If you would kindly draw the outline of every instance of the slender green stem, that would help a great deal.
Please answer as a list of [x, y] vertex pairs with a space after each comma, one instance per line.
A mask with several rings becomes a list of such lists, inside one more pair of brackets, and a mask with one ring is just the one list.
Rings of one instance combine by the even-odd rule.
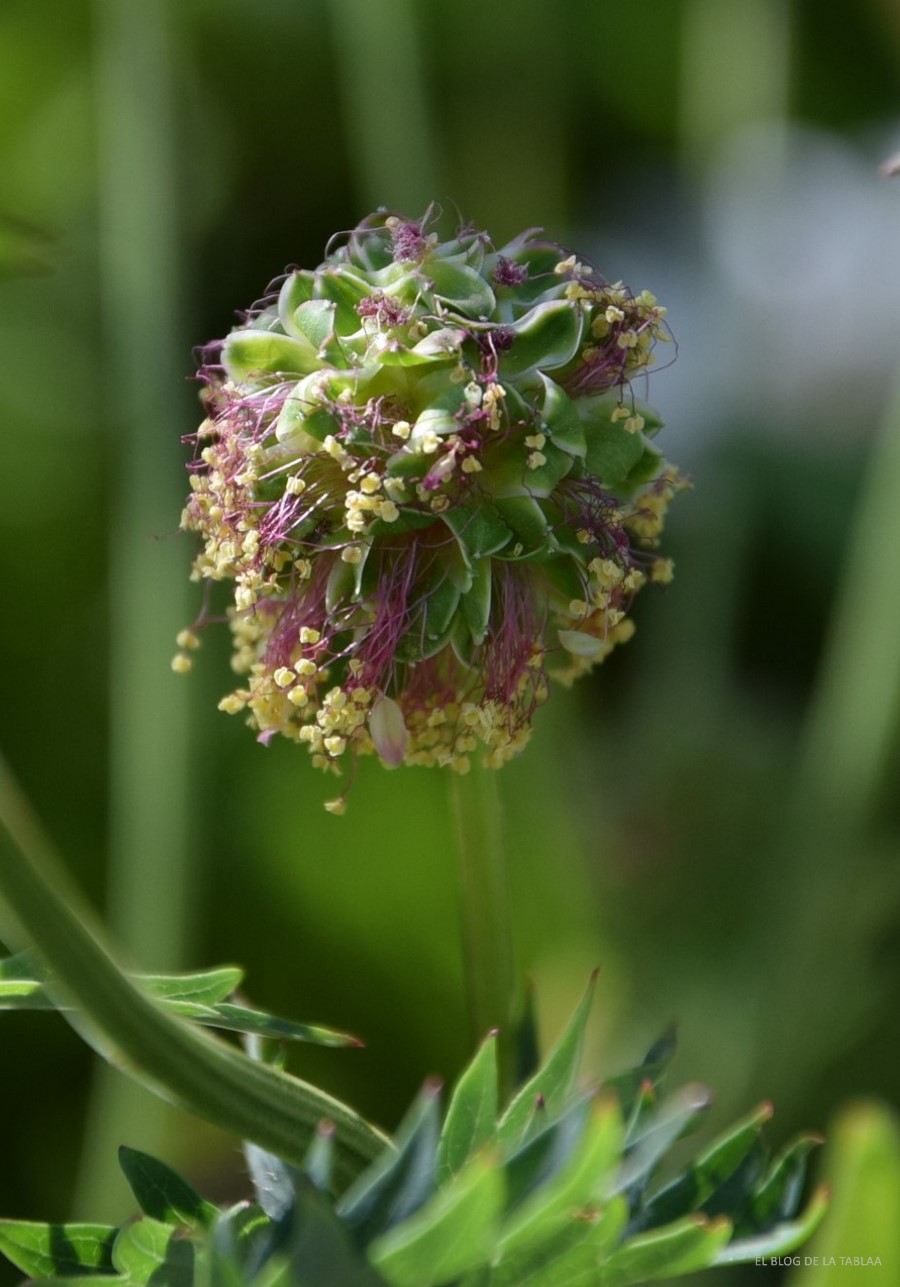
[[[98, 258], [105, 339], [105, 411], [109, 422], [112, 502], [109, 538], [110, 635], [109, 644], [110, 752], [106, 919], [116, 939], [142, 969], [172, 970], [184, 963], [197, 870], [197, 853], [190, 845], [192, 800], [198, 792], [190, 764], [189, 688], [167, 668], [176, 632], [191, 619], [185, 550], [179, 542], [158, 539], [175, 529], [183, 474], [179, 436], [190, 428], [189, 392], [184, 381], [188, 345], [181, 319], [182, 264], [176, 157], [179, 134], [172, 81], [175, 8], [168, 0], [94, 0], [94, 78], [97, 149]], [[115, 1144], [128, 1137], [149, 1151], [165, 1150], [174, 1131], [171, 1110], [101, 1065], [94, 1077], [74, 1202], [77, 1214], [108, 1209], [124, 1198], [115, 1162]]]
[[247, 1139], [293, 1163], [301, 1163], [318, 1124], [325, 1118], [334, 1124], [339, 1184], [350, 1182], [390, 1141], [348, 1107], [313, 1086], [248, 1058], [234, 1047], [168, 1014], [122, 972], [101, 940], [101, 934], [61, 866], [16, 785], [0, 759], [0, 894], [10, 914], [4, 929], [22, 946], [33, 945], [53, 972], [62, 998], [76, 1008], [67, 1019], [105, 1059], [169, 1100], [242, 1139]]
[[502, 815], [496, 772], [473, 765], [470, 774], [450, 776], [458, 845], [463, 961], [471, 1041], [476, 1046], [490, 1030], [499, 1029], [498, 1056], [502, 1091], [511, 1091], [515, 1062], [515, 980], [512, 925], [509, 902]]

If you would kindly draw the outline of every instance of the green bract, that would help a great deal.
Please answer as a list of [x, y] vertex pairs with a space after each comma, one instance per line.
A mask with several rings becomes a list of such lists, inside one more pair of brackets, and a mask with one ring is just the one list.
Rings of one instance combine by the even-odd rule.
[[[654, 553], [667, 504], [681, 482], [650, 442], [661, 422], [635, 402], [631, 380], [651, 364], [655, 343], [667, 338], [653, 295], [633, 295], [530, 231], [497, 252], [486, 234], [466, 227], [444, 242], [422, 222], [380, 213], [368, 219], [316, 271], [296, 270], [221, 343], [208, 348], [202, 369], [208, 417], [198, 432], [184, 525], [203, 537], [195, 578], [233, 581], [234, 666], [247, 682], [220, 702], [226, 712], [245, 711], [263, 741], [278, 732], [308, 744], [316, 765], [338, 771], [345, 756], [375, 750], [386, 764], [446, 764], [463, 773], [477, 747], [494, 767], [522, 749], [551, 673], [567, 681], [591, 668], [634, 629], [627, 615], [633, 594], [648, 580], [670, 580], [671, 564]], [[175, 669], [186, 670], [206, 613], [180, 637]]]

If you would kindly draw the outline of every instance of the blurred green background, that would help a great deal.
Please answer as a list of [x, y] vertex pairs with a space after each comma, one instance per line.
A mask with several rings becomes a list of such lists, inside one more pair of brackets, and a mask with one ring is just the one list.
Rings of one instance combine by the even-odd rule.
[[[504, 771], [520, 972], [536, 982], [542, 1032], [556, 1034], [595, 964], [602, 967], [590, 1068], [612, 1072], [635, 1060], [672, 1018], [680, 1025], [679, 1077], [707, 1081], [717, 1093], [711, 1128], [769, 1096], [777, 1103], [774, 1137], [826, 1124], [852, 1096], [896, 1103], [900, 1089], [900, 874], [896, 782], [900, 655], [900, 187], [877, 167], [900, 146], [900, 11], [893, 0], [858, 0], [852, 14], [808, 0], [571, 0], [563, 7], [530, 0], [189, 0], [2, 0], [0, 10], [0, 339], [3, 746], [77, 876], [142, 969], [246, 964], [249, 996], [267, 1008], [348, 1028], [367, 1039], [365, 1051], [299, 1051], [290, 1064], [391, 1127], [426, 1073], [452, 1078], [468, 1053], [457, 937], [457, 898], [446, 784], [438, 773], [363, 765], [344, 820], [322, 811], [331, 788], [292, 745], [263, 747], [214, 705], [229, 685], [225, 638], [206, 645], [187, 681], [168, 669], [176, 630], [195, 616], [198, 590], [186, 582], [192, 542], [178, 536], [185, 435], [198, 418], [190, 347], [223, 333], [287, 264], [316, 265], [330, 235], [382, 204], [419, 214], [433, 198], [504, 240], [532, 224], [668, 305], [680, 356], [649, 390], [667, 422], [663, 447], [696, 483], [674, 506], [665, 547], [679, 568], [672, 589], [640, 597], [636, 641], [540, 712], [529, 753]], [[129, 1211], [128, 1193], [113, 1171], [116, 1142], [157, 1149], [216, 1197], [239, 1196], [243, 1183], [235, 1144], [109, 1079], [58, 1018], [5, 1015], [0, 1071], [5, 1137], [0, 1206], [5, 1216], [118, 1218]], [[754, 1268], [706, 1278], [724, 1285], [770, 1277]]]

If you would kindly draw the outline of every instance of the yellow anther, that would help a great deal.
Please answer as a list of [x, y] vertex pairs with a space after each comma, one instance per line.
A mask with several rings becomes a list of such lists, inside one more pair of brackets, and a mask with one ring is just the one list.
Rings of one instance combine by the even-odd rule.
[[176, 643], [180, 649], [197, 650], [200, 646], [200, 640], [190, 629], [182, 629], [176, 637]]
[[324, 745], [329, 754], [335, 758], [343, 754], [346, 748], [346, 739], [339, 736], [329, 736], [324, 739]]
[[320, 632], [314, 628], [303, 626], [299, 632], [299, 639], [302, 644], [315, 644], [319, 642], [321, 638]]
[[382, 502], [377, 511], [379, 519], [387, 523], [391, 523], [396, 521], [400, 517], [400, 512], [396, 505], [390, 499]]
[[525, 444], [529, 447], [538, 450], [542, 449], [546, 442], [546, 437], [543, 433], [539, 432], [525, 437]]
[[482, 471], [482, 466], [478, 459], [473, 456], [468, 456], [463, 460], [461, 468], [464, 473], [471, 474]]
[[380, 489], [382, 482], [381, 476], [374, 472], [370, 472], [363, 477], [360, 484], [361, 490], [367, 494], [372, 494]]
[[192, 660], [186, 653], [178, 653], [172, 658], [171, 667], [174, 672], [180, 674], [188, 673], [192, 668]]
[[288, 495], [292, 495], [296, 496], [302, 494], [306, 489], [307, 484], [300, 476], [290, 476], [287, 480], [284, 492]]
[[314, 662], [306, 658], [300, 658], [294, 665], [294, 669], [298, 675], [311, 676], [316, 674], [318, 668]]
[[289, 688], [295, 681], [295, 674], [289, 667], [279, 667], [274, 673], [273, 678], [275, 683], [281, 688]]
[[341, 797], [325, 802], [324, 806], [325, 810], [334, 815], [341, 816], [346, 812], [346, 801], [342, 796]]
[[391, 431], [392, 435], [404, 441], [410, 437], [411, 429], [411, 425], [406, 421], [401, 420], [394, 424]]
[[357, 544], [343, 547], [340, 558], [344, 563], [352, 565], [357, 565], [361, 563], [362, 559], [362, 549]]
[[234, 692], [232, 692], [223, 697], [218, 703], [218, 709], [224, 713], [233, 714], [238, 713], [246, 707], [246, 698]]
[[631, 433], [636, 433], [643, 429], [645, 422], [643, 417], [637, 413], [628, 417], [625, 421], [625, 429]]
[[529, 455], [527, 459], [528, 468], [534, 470], [539, 468], [546, 463], [546, 457], [541, 451], [532, 451]]

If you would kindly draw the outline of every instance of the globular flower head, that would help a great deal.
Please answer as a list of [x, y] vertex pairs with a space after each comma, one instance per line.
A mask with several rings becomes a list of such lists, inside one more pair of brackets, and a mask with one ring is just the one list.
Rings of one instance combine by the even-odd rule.
[[[335, 772], [356, 755], [376, 751], [386, 764], [446, 765], [465, 773], [475, 750], [496, 767], [522, 750], [551, 675], [566, 682], [589, 670], [634, 631], [628, 612], [634, 594], [649, 580], [668, 581], [672, 564], [655, 553], [666, 507], [682, 481], [650, 442], [661, 422], [634, 400], [632, 380], [652, 363], [655, 344], [666, 339], [662, 310], [648, 291], [636, 296], [530, 231], [497, 251], [486, 234], [467, 227], [445, 242], [423, 221], [379, 212], [362, 223], [316, 270], [296, 270], [222, 342], [205, 349], [200, 374], [207, 417], [196, 434], [183, 526], [202, 538], [194, 579], [232, 582], [233, 666], [243, 682], [219, 704], [225, 712], [244, 712], [264, 743], [277, 733], [307, 744], [316, 765]], [[181, 636], [175, 669], [186, 670], [205, 615]]]

